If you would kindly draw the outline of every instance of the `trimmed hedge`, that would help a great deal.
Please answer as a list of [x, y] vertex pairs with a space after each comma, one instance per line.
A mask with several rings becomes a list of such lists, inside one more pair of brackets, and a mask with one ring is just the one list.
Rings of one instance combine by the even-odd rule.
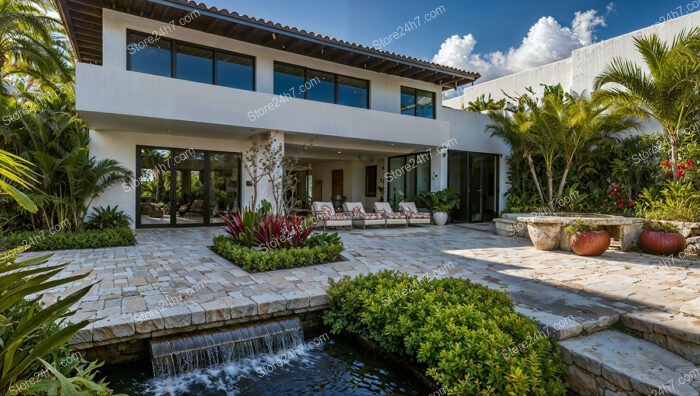
[[448, 395], [566, 395], [566, 386], [562, 379], [565, 370], [555, 342], [538, 330], [535, 322], [515, 312], [511, 301], [506, 293], [490, 289], [463, 279], [453, 278], [426, 280], [391, 271], [377, 273], [351, 279], [347, 277], [337, 282], [331, 279], [329, 293], [330, 307], [324, 314], [324, 321], [335, 335], [344, 332], [360, 335], [378, 343], [384, 349], [426, 368], [427, 375], [435, 380]]
[[344, 248], [343, 243], [324, 243], [311, 247], [307, 246], [299, 248], [287, 249], [258, 250], [240, 245], [227, 236], [219, 235], [214, 238], [214, 251], [220, 255], [248, 272], [259, 272], [300, 267], [337, 261]]
[[97, 230], [88, 230], [80, 232], [51, 232], [46, 230], [15, 233], [7, 234], [0, 236], [0, 250], [6, 250], [29, 244], [34, 252], [35, 251], [77, 249], [85, 249], [124, 246], [131, 246], [135, 245], [136, 241], [134, 232], [129, 228], [113, 228], [115, 229]]

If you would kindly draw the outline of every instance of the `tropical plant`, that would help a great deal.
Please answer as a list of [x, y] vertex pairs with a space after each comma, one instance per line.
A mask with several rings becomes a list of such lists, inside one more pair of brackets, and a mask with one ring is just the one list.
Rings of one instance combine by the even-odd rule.
[[453, 189], [447, 188], [440, 191], [434, 192], [426, 192], [424, 201], [427, 201], [429, 209], [434, 212], [444, 212], [449, 214], [451, 212], [455, 209], [459, 209], [461, 204], [460, 195]]
[[18, 187], [28, 189], [31, 183], [35, 181], [30, 168], [31, 164], [27, 161], [6, 151], [0, 150], [0, 195], [8, 195], [11, 199], [15, 201], [24, 209], [30, 212], [35, 213], [38, 209], [31, 199], [18, 188], [13, 186], [12, 183], [16, 184]]
[[481, 95], [474, 100], [469, 102], [464, 109], [472, 112], [495, 111], [504, 110], [506, 107], [506, 98], [497, 101], [491, 97], [490, 92], [487, 98], [485, 94]]
[[[671, 43], [663, 42], [656, 34], [634, 38], [636, 49], [643, 59], [647, 72], [633, 61], [615, 58], [595, 80], [595, 97], [599, 100], [612, 105], [618, 112], [643, 119], [654, 119], [660, 124], [671, 146], [670, 160], [673, 170], [678, 163], [678, 150], [682, 135], [700, 119], [700, 93], [697, 88], [700, 77], [700, 28], [695, 28], [689, 31], [684, 31], [677, 35]], [[674, 180], [678, 179], [678, 174], [673, 174]]]
[[[552, 207], [555, 201], [560, 200], [565, 190], [571, 170], [576, 170], [583, 161], [582, 157], [595, 147], [612, 146], [614, 135], [637, 127], [637, 123], [629, 116], [610, 110], [609, 106], [603, 105], [586, 97], [575, 94], [566, 94], [560, 85], [543, 87], [541, 98], [537, 97], [532, 89], [528, 89], [527, 93], [515, 98], [517, 105], [504, 111], [489, 113], [493, 123], [486, 127], [492, 136], [500, 138], [511, 147], [513, 156], [521, 156], [527, 160], [529, 170], [542, 206]], [[539, 178], [541, 167], [546, 179], [546, 197], [543, 191]], [[556, 190], [554, 177], [561, 175]], [[542, 161], [542, 167], [538, 166], [537, 161]]]
[[685, 221], [692, 222], [700, 221], [700, 193], [689, 183], [684, 182], [681, 180], [674, 181], [669, 179], [659, 191], [654, 186], [646, 188], [639, 194], [637, 216], [662, 220]]
[[70, 225], [69, 229], [79, 231], [83, 229], [83, 223], [93, 200], [105, 191], [108, 187], [131, 180], [132, 172], [111, 159], [98, 159], [89, 156], [89, 138], [88, 131], [82, 120], [75, 115], [73, 90], [67, 86], [65, 91], [47, 94], [40, 100], [17, 103], [29, 116], [24, 116], [10, 123], [8, 127], [0, 131], [0, 137], [9, 151], [16, 155], [34, 163], [36, 176], [39, 181], [36, 187], [28, 196], [41, 208], [36, 216], [17, 210], [13, 216], [17, 218], [16, 223], [30, 229], [49, 229], [68, 221]]
[[251, 248], [255, 247], [263, 249], [283, 249], [298, 248], [306, 245], [308, 238], [315, 228], [315, 222], [296, 217], [288, 217], [264, 212], [246, 209], [239, 213], [221, 216], [225, 224], [225, 231], [233, 241], [243, 246]]
[[112, 207], [108, 205], [106, 208], [101, 206], [94, 208], [94, 212], [88, 217], [85, 228], [88, 229], [100, 230], [124, 227], [129, 227], [132, 220], [124, 211], [118, 209], [118, 205]]
[[56, 34], [63, 31], [60, 21], [48, 15], [54, 10], [53, 2], [44, 0], [0, 0], [0, 94], [6, 94], [10, 76], [25, 77], [51, 85], [50, 81], [70, 81], [72, 77], [72, 69], [70, 51], [65, 34]]

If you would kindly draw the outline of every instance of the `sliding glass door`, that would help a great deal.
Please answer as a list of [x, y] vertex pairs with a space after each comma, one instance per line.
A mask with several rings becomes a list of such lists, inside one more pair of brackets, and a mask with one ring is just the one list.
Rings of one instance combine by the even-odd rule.
[[454, 215], [455, 220], [470, 222], [490, 222], [497, 216], [498, 208], [498, 156], [493, 154], [475, 153], [450, 150], [448, 164], [448, 186], [459, 193], [461, 197], [461, 207]]
[[426, 152], [423, 153], [406, 155], [389, 158], [389, 171], [387, 175], [388, 189], [388, 199], [391, 204], [395, 206], [402, 201], [414, 201], [419, 193], [430, 191], [430, 154]]
[[212, 152], [190, 149], [177, 149], [146, 147], [137, 147], [137, 173], [140, 177], [136, 182], [136, 227], [191, 226], [208, 225], [222, 222], [219, 215], [238, 211], [240, 207], [241, 175], [241, 154]]

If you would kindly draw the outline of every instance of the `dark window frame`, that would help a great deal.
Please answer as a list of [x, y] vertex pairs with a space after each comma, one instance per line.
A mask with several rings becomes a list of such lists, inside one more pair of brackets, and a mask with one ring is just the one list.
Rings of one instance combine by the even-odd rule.
[[[171, 43], [171, 51], [170, 78], [193, 82], [189, 80], [181, 79], [175, 77], [177, 74], [176, 52], [177, 45], [183, 45], [197, 48], [209, 51], [213, 51], [212, 65], [213, 76], [211, 84], [205, 82], [201, 84], [214, 85], [226, 88], [231, 88], [227, 86], [217, 84], [217, 55], [218, 53], [247, 58], [252, 61], [252, 87], [251, 91], [257, 91], [257, 61], [255, 56], [235, 52], [175, 39], [160, 37], [158, 41], [167, 41]], [[132, 70], [131, 59], [131, 54], [129, 52], [129, 34], [135, 34], [148, 37], [153, 35], [132, 29], [127, 29], [126, 34], [126, 70], [130, 71], [152, 75], [151, 74]], [[232, 88], [235, 89], [248, 90], [243, 88]]]
[[[399, 113], [403, 115], [407, 115], [427, 119], [436, 119], [436, 111], [437, 113], [436, 100], [437, 100], [435, 92], [411, 87], [407, 86], [400, 86], [400, 95], [404, 94], [403, 90], [408, 89], [413, 91], [414, 103], [413, 114], [403, 114], [401, 107], [401, 102], [400, 104]], [[433, 111], [432, 117], [426, 117], [418, 116], [418, 93], [419, 91], [423, 92], [430, 93], [432, 97]]]
[[[332, 74], [334, 77], [334, 100], [333, 104], [356, 108], [363, 109], [362, 107], [351, 106], [339, 103], [339, 78], [343, 77], [363, 81], [367, 83], [367, 90], [366, 99], [367, 105], [364, 109], [371, 109], [371, 104], [370, 100], [371, 96], [371, 81], [369, 80], [347, 75], [335, 73], [313, 68], [280, 61], [274, 61], [273, 66], [273, 92], [275, 91], [274, 80], [275, 66], [279, 65], [296, 68], [303, 69], [304, 73], [304, 84], [309, 81], [308, 77], [309, 71], [328, 74]], [[299, 96], [295, 96], [296, 98], [317, 101], [312, 99], [308, 99], [307, 90], [304, 93], [303, 97]], [[316, 101], [320, 103], [328, 103], [330, 102]]]

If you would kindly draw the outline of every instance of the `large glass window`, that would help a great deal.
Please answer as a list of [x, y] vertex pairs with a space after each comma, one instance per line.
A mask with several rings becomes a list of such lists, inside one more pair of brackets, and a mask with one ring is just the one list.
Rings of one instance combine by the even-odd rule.
[[274, 91], [276, 95], [291, 95], [296, 98], [314, 100], [329, 103], [333, 103], [362, 108], [369, 108], [369, 81], [306, 68], [298, 66], [275, 62]]
[[172, 47], [172, 43], [167, 40], [156, 40], [152, 37], [144, 34], [130, 32], [127, 36], [128, 66], [128, 70], [163, 76], [170, 77], [172, 73], [172, 59], [171, 55]]
[[213, 84], [234, 88], [250, 90], [255, 90], [255, 66], [254, 57], [221, 51], [215, 49], [152, 36], [136, 32], [127, 32], [127, 66], [128, 70], [204, 83]]
[[424, 118], [435, 118], [435, 93], [427, 91], [406, 87], [401, 87], [401, 113], [403, 114], [416, 116]]
[[416, 101], [415, 92], [416, 90], [412, 88], [401, 87], [401, 113], [408, 115], [415, 115], [415, 99]]
[[312, 100], [330, 103], [335, 103], [335, 74], [312, 70], [307, 70], [307, 77], [308, 83], [306, 86], [306, 98]]
[[389, 189], [388, 194], [389, 201], [395, 206], [400, 202], [404, 200], [409, 201], [415, 201], [417, 196], [422, 193], [430, 191], [430, 153], [426, 151], [421, 153], [393, 157], [389, 158], [389, 170], [387, 180]]
[[218, 52], [216, 54], [216, 85], [248, 90], [254, 90], [254, 62], [253, 58], [234, 54]]
[[369, 86], [369, 81], [343, 76], [338, 76], [338, 104], [362, 108], [368, 108], [369, 106], [368, 100]]
[[304, 92], [299, 92], [303, 89], [305, 81], [305, 68], [281, 63], [275, 63], [274, 70], [274, 93], [277, 95], [291, 95], [294, 97], [304, 98]]
[[213, 58], [214, 54], [212, 50], [181, 44], [177, 44], [176, 49], [176, 78], [192, 81], [213, 84]]
[[214, 224], [222, 222], [220, 215], [237, 212], [241, 206], [241, 155], [236, 153], [209, 152], [191, 149], [176, 149], [139, 147], [138, 165], [137, 172], [139, 179], [128, 185], [137, 191], [138, 202], [136, 217], [137, 227], [170, 226], [188, 226]]

